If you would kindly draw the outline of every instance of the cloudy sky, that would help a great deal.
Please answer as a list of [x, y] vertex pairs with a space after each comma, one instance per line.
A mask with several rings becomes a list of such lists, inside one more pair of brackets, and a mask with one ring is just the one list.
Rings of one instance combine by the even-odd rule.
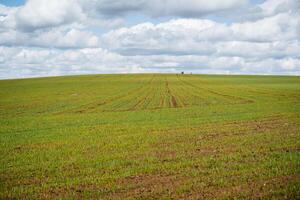
[[277, 74], [300, 75], [300, 0], [131, 0], [0, 0], [0, 79], [59, 75], [105, 73], [121, 73], [178, 72], [183, 71], [197, 73], [247, 74]]

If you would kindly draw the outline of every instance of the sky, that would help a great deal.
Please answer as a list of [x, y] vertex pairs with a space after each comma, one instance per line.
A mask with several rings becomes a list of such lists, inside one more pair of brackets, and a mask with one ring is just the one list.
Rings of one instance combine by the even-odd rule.
[[17, 0], [0, 0], [0, 79], [52, 76], [84, 74], [121, 73], [177, 73], [183, 71], [188, 73], [221, 74], [259, 74], [282, 75], [300, 75], [300, 0], [152, 0]]

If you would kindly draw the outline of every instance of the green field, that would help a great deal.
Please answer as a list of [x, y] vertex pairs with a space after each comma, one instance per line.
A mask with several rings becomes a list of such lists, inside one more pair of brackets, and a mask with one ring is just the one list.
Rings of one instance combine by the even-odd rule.
[[232, 76], [153, 74], [138, 74], [134, 75], [98, 75], [59, 77], [0, 81], [0, 199], [80, 199], [84, 198], [99, 199], [230, 199], [300, 199], [300, 77], [274, 76]]

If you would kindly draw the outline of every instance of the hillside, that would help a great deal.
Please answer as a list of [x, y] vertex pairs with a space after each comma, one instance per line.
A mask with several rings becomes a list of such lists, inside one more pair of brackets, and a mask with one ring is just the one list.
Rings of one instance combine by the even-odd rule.
[[99, 198], [103, 199], [126, 198], [154, 199], [161, 198], [203, 199], [242, 198], [282, 198], [295, 199], [300, 197], [300, 77], [276, 76], [231, 76], [211, 75], [143, 74], [127, 75], [95, 75], [9, 80], [0, 80], [0, 199], [8, 199]]

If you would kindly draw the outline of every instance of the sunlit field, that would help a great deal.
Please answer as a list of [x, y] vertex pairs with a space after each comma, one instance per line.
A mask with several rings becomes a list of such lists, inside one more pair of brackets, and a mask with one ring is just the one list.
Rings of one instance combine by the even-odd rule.
[[300, 77], [274, 76], [233, 76], [174, 74], [137, 74], [135, 75], [95, 75], [9, 80], [0, 80], [0, 199], [72, 199], [76, 198], [107, 199], [221, 199], [227, 198], [248, 199], [300, 199]]

